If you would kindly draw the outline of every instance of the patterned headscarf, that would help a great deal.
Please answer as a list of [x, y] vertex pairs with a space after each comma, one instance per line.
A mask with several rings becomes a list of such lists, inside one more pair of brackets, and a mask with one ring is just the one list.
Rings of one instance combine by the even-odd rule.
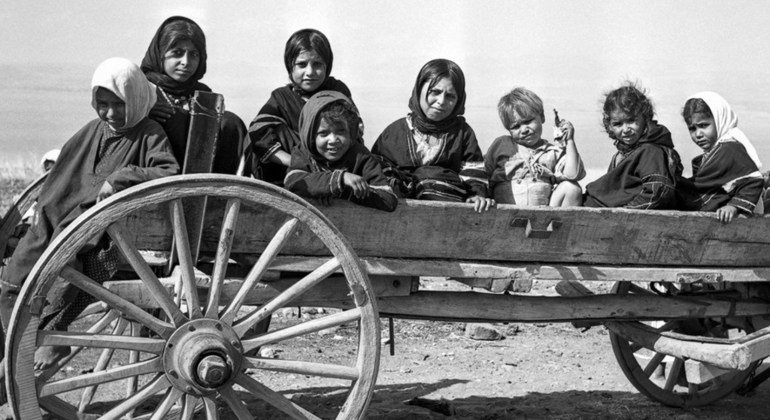
[[137, 65], [124, 58], [110, 58], [101, 63], [96, 69], [92, 79], [92, 108], [97, 109], [95, 93], [99, 87], [104, 88], [113, 93], [125, 103], [125, 124], [118, 132], [123, 132], [133, 127], [146, 117], [156, 101], [156, 88], [147, 78]]

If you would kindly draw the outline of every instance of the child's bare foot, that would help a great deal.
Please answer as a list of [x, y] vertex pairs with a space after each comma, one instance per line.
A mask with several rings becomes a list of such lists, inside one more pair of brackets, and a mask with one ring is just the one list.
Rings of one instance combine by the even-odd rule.
[[38, 348], [35, 354], [34, 369], [39, 371], [43, 371], [55, 365], [60, 360], [70, 354], [70, 346], [44, 346], [39, 348]]

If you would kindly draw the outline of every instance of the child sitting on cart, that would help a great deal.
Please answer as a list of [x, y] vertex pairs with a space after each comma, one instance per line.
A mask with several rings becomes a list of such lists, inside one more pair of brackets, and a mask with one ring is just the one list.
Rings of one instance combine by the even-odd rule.
[[485, 170], [490, 176], [489, 182], [496, 202], [523, 205], [578, 206], [582, 205], [582, 189], [577, 182], [585, 176], [585, 171], [574, 141], [574, 128], [568, 120], [559, 120], [558, 125], [561, 135], [558, 144], [553, 144], [542, 138], [543, 125], [545, 121], [543, 103], [540, 97], [528, 89], [517, 87], [501, 98], [498, 104], [498, 112], [503, 125], [509, 131], [509, 135], [498, 137], [489, 148], [485, 157]]
[[613, 156], [606, 174], [587, 185], [584, 197], [584, 207], [623, 207], [633, 209], [673, 209], [676, 205], [675, 182], [681, 176], [682, 168], [681, 159], [675, 150], [669, 130], [654, 120], [654, 107], [644, 92], [633, 83], [628, 82], [619, 88], [612, 91], [606, 96], [603, 108], [603, 123], [606, 131], [618, 150]]
[[392, 123], [381, 133], [372, 148], [373, 153], [383, 158], [387, 166], [386, 170], [398, 192], [402, 197], [429, 200], [465, 202], [473, 203], [476, 211], [485, 211], [495, 204], [488, 194], [488, 177], [484, 169], [483, 157], [474, 132], [461, 116], [464, 112], [466, 94], [464, 74], [456, 63], [445, 59], [434, 59], [425, 64], [418, 74], [409, 103], [410, 114]]
[[299, 120], [300, 146], [293, 149], [291, 156], [291, 163], [284, 183], [286, 188], [301, 195], [320, 199], [339, 198], [346, 199], [358, 204], [392, 212], [397, 207], [397, 198], [389, 185], [378, 161], [362, 143], [360, 128], [360, 117], [351, 100], [341, 93], [334, 91], [322, 91], [310, 98], [303, 108]]
[[[111, 58], [100, 64], [93, 75], [92, 83], [91, 104], [100, 117], [88, 123], [64, 145], [39, 194], [37, 209], [28, 233], [22, 238], [3, 275], [0, 296], [0, 316], [4, 332], [8, 328], [12, 309], [24, 281], [50, 242], [76, 218], [90, 207], [113, 194], [139, 183], [178, 173], [179, 168], [166, 135], [161, 126], [147, 117], [156, 99], [155, 86], [149, 82], [138, 66], [123, 58]], [[40, 328], [64, 330], [88, 303], [86, 294], [71, 286], [53, 288], [62, 291], [60, 295], [48, 297], [51, 302], [46, 308]], [[81, 250], [75, 263], [85, 274], [98, 282], [106, 281], [115, 273], [117, 265], [116, 248], [103, 239], [86, 250]], [[69, 347], [46, 347], [38, 348], [35, 357], [35, 369], [45, 370], [69, 353]]]
[[331, 90], [339, 92], [350, 98], [351, 94], [347, 86], [341, 81], [329, 76], [332, 70], [333, 56], [329, 41], [323, 33], [314, 29], [302, 29], [291, 35], [285, 46], [284, 63], [289, 76], [290, 83], [273, 91], [268, 100], [251, 123], [248, 130], [248, 135], [251, 144], [246, 155], [246, 174], [282, 186], [290, 162], [292, 149], [300, 143], [299, 128], [300, 113], [306, 102], [314, 93], [326, 90]]
[[702, 92], [691, 97], [686, 101], [682, 114], [692, 139], [705, 152], [692, 160], [692, 177], [680, 180], [677, 186], [680, 197], [680, 206], [684, 210], [715, 211], [720, 221], [728, 223], [737, 215], [750, 216], [756, 211], [762, 195], [765, 179], [760, 171], [761, 163], [755, 149], [743, 132], [737, 126], [738, 119], [731, 107], [723, 97], [713, 92]]

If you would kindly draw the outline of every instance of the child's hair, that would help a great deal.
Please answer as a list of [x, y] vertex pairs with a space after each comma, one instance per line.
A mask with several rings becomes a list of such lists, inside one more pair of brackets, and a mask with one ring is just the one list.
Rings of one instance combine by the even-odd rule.
[[539, 117], [542, 123], [545, 121], [543, 103], [540, 97], [532, 91], [522, 87], [517, 87], [512, 90], [501, 98], [497, 106], [499, 116], [504, 127], [508, 129], [514, 124], [514, 111], [522, 118], [530, 118]]
[[[331, 125], [345, 124], [353, 141], [358, 136], [357, 132], [360, 119], [357, 109], [353, 104], [345, 101], [337, 101], [327, 106], [320, 111], [316, 120], [318, 125], [322, 119], [326, 119], [327, 123]], [[314, 134], [319, 129], [317, 125], [314, 129]]]
[[464, 74], [459, 65], [448, 59], [435, 59], [428, 62], [423, 66], [418, 74], [413, 94], [413, 98], [418, 98], [423, 85], [428, 81], [428, 91], [432, 88], [443, 78], [449, 78], [458, 96], [455, 108], [451, 115], [460, 115], [464, 113], [465, 93], [465, 81]]
[[703, 99], [699, 98], [689, 98], [686, 102], [682, 111], [682, 115], [687, 125], [689, 126], [691, 122], [693, 115], [699, 113], [704, 115], [709, 118], [713, 118], [713, 115], [708, 105]]
[[651, 101], [646, 95], [647, 91], [636, 83], [627, 80], [622, 86], [606, 94], [603, 109], [603, 123], [605, 130], [610, 137], [614, 139], [614, 135], [609, 125], [611, 112], [620, 111], [630, 116], [642, 116], [647, 125], [653, 120], [654, 112], [654, 107]]
[[284, 60], [287, 71], [291, 73], [296, 58], [304, 51], [314, 51], [322, 58], [326, 66], [326, 75], [328, 76], [331, 72], [333, 61], [333, 53], [329, 42], [326, 36], [321, 32], [315, 29], [302, 29], [291, 35], [286, 44], [284, 55]]

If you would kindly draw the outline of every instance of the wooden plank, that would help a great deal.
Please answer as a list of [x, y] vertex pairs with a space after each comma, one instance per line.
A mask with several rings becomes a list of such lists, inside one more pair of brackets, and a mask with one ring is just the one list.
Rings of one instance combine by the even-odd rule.
[[[699, 267], [770, 267], [770, 217], [740, 218], [729, 224], [720, 223], [711, 213], [577, 208], [534, 208], [503, 205], [482, 214], [472, 212], [470, 204], [403, 200], [395, 212], [383, 212], [340, 201], [320, 209], [344, 234], [361, 257], [461, 260], [480, 262], [486, 261], [555, 263], [564, 264]], [[274, 235], [285, 215], [261, 205], [244, 205], [239, 216], [238, 230], [233, 241], [233, 255], [259, 253]], [[166, 215], [142, 215], [133, 219], [133, 230], [140, 238], [140, 249], [161, 249], [169, 231]], [[224, 201], [210, 200], [203, 236], [202, 251], [213, 255], [219, 238]], [[321, 256], [329, 253], [303, 226], [284, 250], [283, 255]], [[526, 237], [526, 229], [517, 226], [523, 218], [537, 231], [556, 219], [560, 223], [546, 238]], [[580, 276], [592, 276], [584, 272]]]
[[692, 384], [702, 384], [729, 373], [734, 373], [734, 370], [726, 369], [721, 368], [691, 359], [685, 361], [684, 365], [687, 381]]

